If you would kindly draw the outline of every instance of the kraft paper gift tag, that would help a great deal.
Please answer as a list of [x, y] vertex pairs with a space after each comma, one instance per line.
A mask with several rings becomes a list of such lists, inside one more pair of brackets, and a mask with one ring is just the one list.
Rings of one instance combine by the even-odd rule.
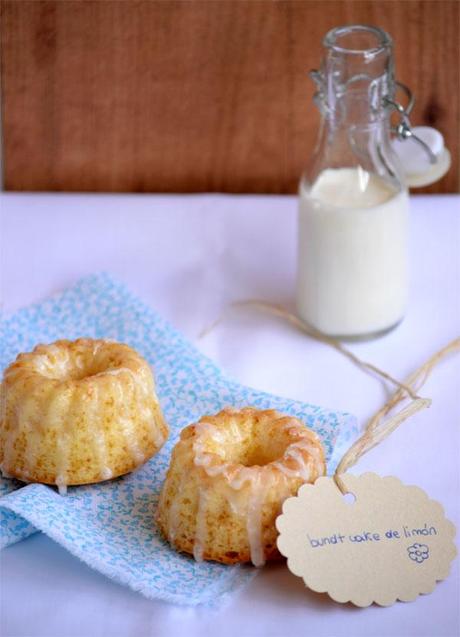
[[296, 497], [290, 498], [284, 503], [282, 515], [277, 518], [277, 527], [279, 531], [278, 548], [288, 559], [288, 567], [296, 575], [303, 578], [307, 587], [317, 592], [325, 592], [338, 603], [350, 602], [361, 607], [376, 603], [382, 606], [392, 605], [396, 600], [413, 601], [419, 594], [432, 592], [437, 581], [448, 577], [450, 563], [457, 553], [454, 544], [455, 527], [445, 517], [441, 504], [432, 500], [418, 487], [404, 485], [395, 477], [381, 477], [371, 472], [358, 476], [344, 474], [342, 479], [348, 491], [353, 494], [355, 501], [351, 503], [346, 500], [333, 478], [319, 478], [314, 485], [303, 485]]
[[[456, 339], [434, 355], [403, 383], [387, 403], [368, 423], [363, 434], [344, 455], [337, 468], [334, 477], [321, 477], [312, 485], [303, 485], [296, 496], [286, 500], [276, 523], [280, 534], [277, 541], [279, 550], [288, 560], [288, 566], [292, 573], [303, 578], [306, 586], [317, 592], [325, 592], [338, 603], [350, 602], [361, 607], [376, 603], [382, 606], [389, 606], [397, 600], [412, 601], [420, 594], [432, 592], [437, 582], [448, 577], [450, 565], [456, 554], [454, 542], [455, 527], [445, 516], [441, 505], [416, 486], [407, 486], [394, 477], [381, 477], [371, 472], [356, 476], [346, 473], [365, 453], [378, 444], [411, 415], [430, 405], [431, 401], [416, 395], [416, 388], [420, 387], [436, 364], [449, 353], [460, 350], [460, 339]], [[383, 417], [410, 393], [412, 402], [386, 421]]]

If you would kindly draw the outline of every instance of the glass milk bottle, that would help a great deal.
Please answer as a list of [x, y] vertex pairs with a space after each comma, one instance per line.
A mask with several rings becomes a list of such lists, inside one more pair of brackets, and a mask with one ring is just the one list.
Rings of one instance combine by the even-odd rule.
[[326, 35], [323, 42], [326, 51], [321, 70], [311, 73], [319, 89], [314, 99], [323, 115], [318, 143], [311, 162], [300, 183], [297, 306], [300, 317], [312, 327], [329, 336], [348, 339], [372, 338], [388, 331], [402, 320], [406, 306], [408, 286], [408, 194], [398, 162], [390, 143], [390, 114], [394, 96], [392, 41], [385, 32], [377, 28], [357, 25], [335, 28]]

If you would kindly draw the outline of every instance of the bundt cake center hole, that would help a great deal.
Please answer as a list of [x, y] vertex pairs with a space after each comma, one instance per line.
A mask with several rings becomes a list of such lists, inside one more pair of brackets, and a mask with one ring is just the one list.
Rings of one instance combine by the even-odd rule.
[[92, 378], [97, 375], [106, 372], [113, 372], [116, 368], [111, 366], [101, 365], [96, 365], [94, 364], [87, 367], [79, 368], [74, 368], [69, 371], [67, 378], [74, 380], [79, 380], [88, 379]]
[[271, 427], [269, 423], [257, 420], [248, 419], [243, 421], [236, 421], [233, 428], [227, 432], [227, 440], [224, 446], [225, 456], [225, 461], [230, 463], [239, 464], [247, 467], [256, 466], [263, 466], [281, 459], [290, 443], [289, 437], [286, 432], [275, 427]]
[[115, 370], [120, 365], [119, 361], [97, 355], [89, 357], [79, 354], [73, 357], [53, 356], [41, 365], [41, 373], [51, 378], [62, 381], [69, 381], [67, 380], [77, 381], [93, 377], [104, 372]]
[[77, 381], [85, 379], [90, 378], [101, 372], [105, 370], [94, 364], [85, 365], [80, 363], [81, 364], [69, 365], [60, 378], [63, 380], [70, 380]]
[[280, 459], [283, 455], [284, 449], [281, 451], [278, 449], [268, 449], [263, 446], [254, 445], [254, 448], [250, 449], [248, 453], [241, 463], [243, 465], [248, 467], [257, 465], [259, 466], [263, 466]]

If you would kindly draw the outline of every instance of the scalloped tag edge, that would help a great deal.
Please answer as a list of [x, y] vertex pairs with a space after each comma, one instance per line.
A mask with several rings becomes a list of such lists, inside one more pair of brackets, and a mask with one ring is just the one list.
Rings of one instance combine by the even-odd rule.
[[302, 578], [306, 586], [315, 592], [326, 593], [335, 601], [341, 603], [350, 602], [359, 607], [367, 607], [373, 603], [387, 607], [398, 601], [413, 601], [421, 594], [433, 592], [437, 582], [448, 577], [451, 563], [457, 553], [454, 542], [455, 526], [446, 518], [442, 505], [428, 496], [422, 489], [414, 485], [405, 485], [398, 478], [391, 476], [381, 477], [374, 473], [365, 473], [359, 476], [344, 473], [341, 477], [349, 492], [356, 497], [352, 504], [344, 497], [331, 477], [321, 477], [313, 484], [303, 485], [296, 496], [287, 499], [276, 522], [279, 535], [277, 541], [279, 551], [286, 557], [289, 570], [295, 575]]

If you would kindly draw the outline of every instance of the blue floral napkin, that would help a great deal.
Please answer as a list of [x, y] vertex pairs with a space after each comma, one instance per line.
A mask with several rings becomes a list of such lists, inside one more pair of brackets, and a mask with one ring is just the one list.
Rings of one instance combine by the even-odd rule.
[[214, 413], [226, 405], [271, 407], [299, 417], [320, 435], [327, 451], [330, 472], [334, 467], [333, 451], [337, 451], [339, 439], [344, 442], [356, 433], [356, 420], [350, 415], [271, 395], [242, 386], [226, 378], [218, 368], [164, 320], [130, 293], [125, 287], [103, 274], [85, 278], [68, 290], [41, 303], [22, 310], [0, 321], [0, 340], [2, 344], [0, 366], [2, 370], [22, 351], [29, 351], [38, 343], [83, 336], [113, 339], [127, 343], [141, 353], [155, 369], [159, 398], [172, 434], [163, 449], [142, 468], [125, 477], [96, 485], [69, 488], [67, 496], [60, 496], [55, 488], [37, 484], [24, 485], [19, 482], [2, 478], [0, 485], [0, 510], [3, 547], [16, 542], [39, 530], [45, 533], [89, 565], [120, 583], [125, 584], [149, 597], [181, 604], [212, 603], [245, 584], [257, 570], [249, 566], [230, 567], [208, 562], [198, 564], [192, 559], [176, 552], [159, 536], [154, 523], [154, 513], [172, 448], [182, 428], [208, 413]]

